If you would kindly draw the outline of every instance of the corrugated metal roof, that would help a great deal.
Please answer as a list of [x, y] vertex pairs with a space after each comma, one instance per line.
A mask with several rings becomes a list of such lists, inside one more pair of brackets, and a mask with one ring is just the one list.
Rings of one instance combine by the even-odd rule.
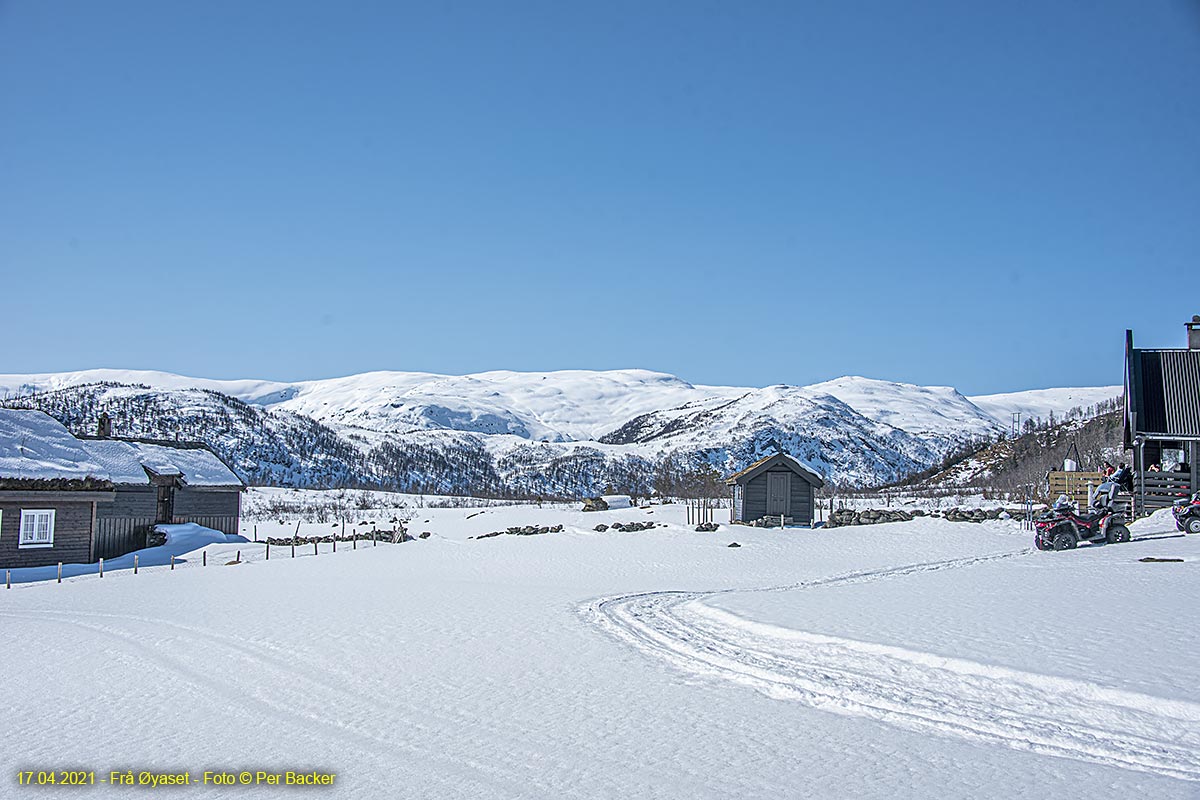
[[1134, 408], [1137, 412], [1137, 434], [1172, 436], [1192, 438], [1200, 437], [1200, 350], [1171, 349], [1167, 350], [1134, 350], [1131, 380], [1131, 388], [1134, 393]]

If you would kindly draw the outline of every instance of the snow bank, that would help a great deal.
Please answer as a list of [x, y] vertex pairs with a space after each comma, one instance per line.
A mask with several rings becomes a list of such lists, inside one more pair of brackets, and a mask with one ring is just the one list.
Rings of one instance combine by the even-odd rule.
[[[172, 556], [178, 557], [202, 549], [208, 545], [247, 542], [243, 536], [230, 535], [192, 523], [157, 525], [156, 530], [166, 535], [166, 541], [163, 545], [141, 549], [116, 558], [105, 559], [105, 572], [134, 568], [134, 556], [138, 556], [138, 567], [162, 566], [170, 565]], [[57, 576], [57, 565], [39, 567], [11, 569], [11, 579], [13, 583], [26, 583], [40, 581], [55, 580]], [[95, 574], [99, 571], [99, 563], [63, 564], [63, 578]]]
[[604, 500], [610, 510], [617, 509], [624, 509], [632, 507], [632, 498], [628, 495], [604, 495], [600, 498]]

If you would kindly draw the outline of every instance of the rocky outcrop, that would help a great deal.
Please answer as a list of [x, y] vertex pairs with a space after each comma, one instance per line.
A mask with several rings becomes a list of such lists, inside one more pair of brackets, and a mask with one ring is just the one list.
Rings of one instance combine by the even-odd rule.
[[604, 511], [610, 509], [608, 504], [603, 498], [598, 497], [594, 498], [584, 498], [582, 511], [586, 512], [599, 511]]

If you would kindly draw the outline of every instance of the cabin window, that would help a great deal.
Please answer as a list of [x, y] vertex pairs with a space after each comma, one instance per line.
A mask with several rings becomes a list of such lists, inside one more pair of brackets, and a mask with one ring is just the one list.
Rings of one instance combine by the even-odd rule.
[[24, 548], [53, 547], [55, 510], [22, 510], [18, 547]]

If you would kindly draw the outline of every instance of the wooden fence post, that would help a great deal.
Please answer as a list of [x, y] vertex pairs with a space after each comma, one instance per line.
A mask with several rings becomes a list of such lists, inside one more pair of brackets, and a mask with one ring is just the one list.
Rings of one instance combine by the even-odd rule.
[[333, 538], [333, 545], [332, 552], [335, 553], [337, 552], [337, 546], [338, 536], [335, 534]]
[[137, 575], [139, 567], [139, 557], [135, 554], [133, 557], [134, 570], [134, 574]]
[[266, 544], [265, 553], [265, 560], [269, 562], [270, 544], [269, 539]]
[[62, 580], [62, 562], [58, 562], [57, 569], [57, 583], [61, 584]]
[[353, 533], [353, 541], [352, 550], [356, 550], [357, 548], [357, 538], [358, 538], [356, 533], [357, 532]]
[[205, 550], [203, 551], [202, 552], [202, 566], [206, 567], [207, 563], [207, 551]]
[[293, 536], [291, 543], [291, 556], [294, 560], [295, 556], [295, 550], [296, 540]]
[[257, 532], [257, 526], [258, 525], [254, 524], [254, 541], [256, 542], [258, 541]]
[[313, 540], [314, 551], [314, 555], [319, 555], [318, 548], [318, 541], [315, 537]]
[[11, 589], [11, 569], [6, 569], [6, 589]]
[[100, 557], [99, 562], [99, 576], [101, 579], [104, 575], [104, 559]]
[[373, 532], [373, 547], [377, 547], [377, 540], [378, 542], [377, 532], [373, 529], [372, 534]]

